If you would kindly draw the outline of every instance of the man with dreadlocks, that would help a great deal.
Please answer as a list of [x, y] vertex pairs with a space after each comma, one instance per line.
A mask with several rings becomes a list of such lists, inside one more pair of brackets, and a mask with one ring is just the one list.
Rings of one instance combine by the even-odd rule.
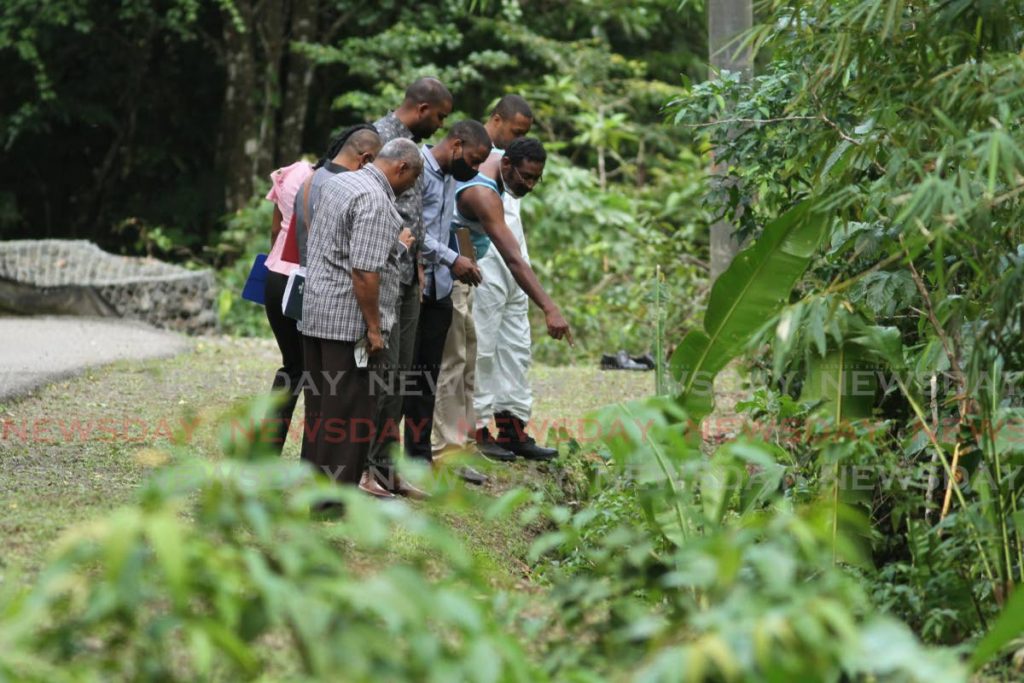
[[289, 275], [301, 265], [305, 265], [305, 247], [316, 199], [324, 182], [337, 172], [357, 170], [374, 160], [381, 147], [381, 142], [373, 127], [365, 124], [348, 128], [332, 141], [325, 155], [312, 168], [305, 160], [275, 171], [271, 176], [273, 184], [267, 198], [275, 203], [272, 231], [273, 246], [266, 262], [268, 270], [265, 293], [266, 314], [281, 353], [282, 364], [275, 375], [271, 391], [279, 395], [272, 417], [273, 432], [269, 440], [280, 453], [288, 432], [302, 378], [303, 369], [302, 336], [296, 321], [282, 314], [282, 301]]

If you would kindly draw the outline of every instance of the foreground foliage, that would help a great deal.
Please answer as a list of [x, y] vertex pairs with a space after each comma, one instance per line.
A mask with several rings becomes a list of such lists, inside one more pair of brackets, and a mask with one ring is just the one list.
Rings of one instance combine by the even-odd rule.
[[[31, 590], [0, 600], [0, 675], [15, 680], [173, 680], [334, 679], [343, 670], [346, 680], [451, 681], [633, 680], [637, 681], [835, 679], [960, 681], [964, 672], [952, 653], [924, 649], [904, 625], [871, 612], [859, 583], [831, 564], [830, 535], [820, 512], [780, 495], [774, 486], [781, 472], [767, 444], [739, 443], [709, 463], [679, 436], [670, 404], [655, 403], [612, 411], [602, 419], [645, 427], [645, 439], [631, 425], [610, 441], [611, 467], [591, 461], [594, 499], [574, 512], [541, 491], [512, 490], [490, 505], [488, 516], [535, 528], [542, 518], [550, 531], [538, 537], [529, 558], [543, 573], [528, 595], [496, 586], [471, 551], [427, 510], [380, 503], [314, 480], [302, 465], [265, 458], [239, 435], [225, 442], [226, 461], [181, 461], [159, 473], [140, 489], [137, 503], [67, 532]], [[327, 523], [309, 519], [310, 505], [327, 500], [345, 503], [345, 517]], [[711, 480], [741, 477], [740, 497], [711, 495]], [[680, 526], [666, 529], [657, 520], [657, 506], [668, 502]], [[400, 542], [412, 549], [399, 563], [389, 560], [386, 551]], [[765, 466], [766, 482], [745, 475], [751, 462]], [[458, 490], [440, 494], [441, 509], [459, 501]], [[660, 467], [670, 463], [679, 476], [666, 480]]]

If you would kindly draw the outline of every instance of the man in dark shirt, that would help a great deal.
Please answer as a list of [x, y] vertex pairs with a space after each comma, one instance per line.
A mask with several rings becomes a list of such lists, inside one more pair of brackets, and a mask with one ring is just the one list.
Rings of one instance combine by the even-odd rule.
[[[397, 303], [396, 322], [390, 333], [386, 357], [387, 367], [398, 373], [408, 370], [412, 364], [420, 302], [420, 287], [417, 257], [423, 239], [422, 206], [422, 177], [414, 187], [399, 196], [396, 203], [403, 227], [413, 231], [413, 247], [399, 257], [400, 290]], [[441, 126], [452, 110], [453, 99], [446, 87], [437, 78], [421, 78], [410, 85], [400, 106], [374, 123], [384, 145], [395, 138], [406, 138], [417, 142], [434, 134]], [[392, 375], [383, 394], [377, 400], [377, 438], [371, 447], [368, 462], [379, 472], [391, 472], [390, 448], [398, 441], [403, 399], [399, 389], [406, 384], [399, 375]]]

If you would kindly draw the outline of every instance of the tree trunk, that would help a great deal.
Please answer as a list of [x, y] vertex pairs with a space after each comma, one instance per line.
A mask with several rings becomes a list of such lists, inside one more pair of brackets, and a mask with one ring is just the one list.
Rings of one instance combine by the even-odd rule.
[[257, 86], [256, 81], [257, 68], [256, 57], [252, 36], [253, 24], [253, 5], [245, 0], [234, 3], [240, 17], [239, 26], [226, 12], [223, 31], [224, 36], [225, 88], [219, 140], [220, 163], [225, 180], [225, 206], [228, 211], [234, 211], [244, 206], [250, 198], [253, 190], [253, 161], [259, 145], [259, 110], [256, 105]]
[[[749, 50], [737, 51], [738, 43], [735, 39], [752, 27], [752, 0], [710, 0], [708, 7], [708, 28], [709, 62], [711, 66], [711, 78], [715, 78], [723, 70], [740, 72], [743, 78], [749, 77], [751, 69], [751, 56]], [[717, 432], [712, 440], [732, 439], [736, 435], [730, 430], [722, 431], [720, 424], [728, 424], [732, 421], [719, 419], [726, 416], [735, 418], [735, 403], [742, 398], [750, 398], [743, 393], [743, 384], [738, 366], [738, 360], [734, 359], [716, 377], [713, 384], [715, 411], [707, 419], [712, 431]], [[734, 233], [734, 226], [727, 221], [721, 220], [711, 226], [710, 237], [710, 277], [712, 282], [727, 269], [740, 247]], [[721, 165], [713, 163], [711, 170], [711, 183], [723, 183]], [[734, 128], [728, 131], [730, 138], [739, 131]]]
[[[288, 164], [298, 158], [302, 151], [302, 142], [309, 101], [309, 96], [313, 80], [315, 65], [303, 56], [287, 48], [284, 58], [286, 69], [282, 79], [284, 89], [281, 99], [282, 112], [277, 140], [277, 147], [274, 162], [277, 166]], [[317, 4], [315, 0], [293, 0], [291, 4], [291, 13], [287, 38], [287, 47], [296, 42], [316, 42], [316, 24]], [[319, 146], [315, 151], [320, 152]]]
[[261, 65], [263, 94], [256, 152], [251, 159], [252, 177], [262, 179], [274, 169], [275, 162], [278, 132], [277, 119], [283, 103], [284, 56], [288, 46], [287, 27], [287, 0], [261, 2], [262, 10], [256, 18], [257, 33], [262, 61]]
[[[752, 0], [711, 0], [708, 5], [708, 28], [709, 60], [711, 67], [711, 77], [715, 78], [723, 70], [740, 72], [745, 78], [749, 77], [752, 66], [750, 50], [745, 49], [738, 52], [736, 38], [752, 27]], [[726, 269], [739, 249], [739, 245], [734, 236], [734, 227], [723, 219], [712, 225], [710, 235], [710, 274], [712, 281]], [[714, 165], [711, 170], [713, 183], [722, 181], [718, 178], [721, 169]]]

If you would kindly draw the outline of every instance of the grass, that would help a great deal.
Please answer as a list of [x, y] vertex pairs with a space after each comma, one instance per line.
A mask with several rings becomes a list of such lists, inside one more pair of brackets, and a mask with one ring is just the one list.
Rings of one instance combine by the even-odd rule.
[[[6, 583], [13, 575], [28, 583], [43, 565], [49, 547], [66, 528], [130, 502], [147, 473], [170, 462], [169, 448], [175, 435], [185, 437], [187, 452], [214, 461], [223, 457], [220, 424], [239, 412], [250, 400], [266, 391], [278, 361], [273, 341], [257, 339], [207, 338], [194, 340], [191, 350], [172, 359], [116, 363], [40, 389], [0, 407], [0, 570]], [[581, 419], [588, 411], [611, 402], [650, 394], [653, 390], [653, 374], [610, 372], [580, 367], [537, 367], [532, 371], [538, 439], [544, 442], [544, 427], [561, 425], [585, 444], [595, 434]], [[530, 572], [523, 560], [531, 540], [513, 528], [486, 520], [474, 504], [438, 507], [440, 517], [468, 542], [467, 546], [493, 571], [494, 581], [508, 585], [522, 581]], [[496, 496], [514, 485], [524, 485], [559, 496], [560, 465], [517, 462], [511, 465], [473, 462], [473, 466], [491, 473], [493, 481], [482, 492], [465, 491], [467, 498]], [[282, 457], [298, 459], [298, 443], [290, 438]], [[388, 561], [400, 561], [409, 548], [397, 547], [390, 550]]]

